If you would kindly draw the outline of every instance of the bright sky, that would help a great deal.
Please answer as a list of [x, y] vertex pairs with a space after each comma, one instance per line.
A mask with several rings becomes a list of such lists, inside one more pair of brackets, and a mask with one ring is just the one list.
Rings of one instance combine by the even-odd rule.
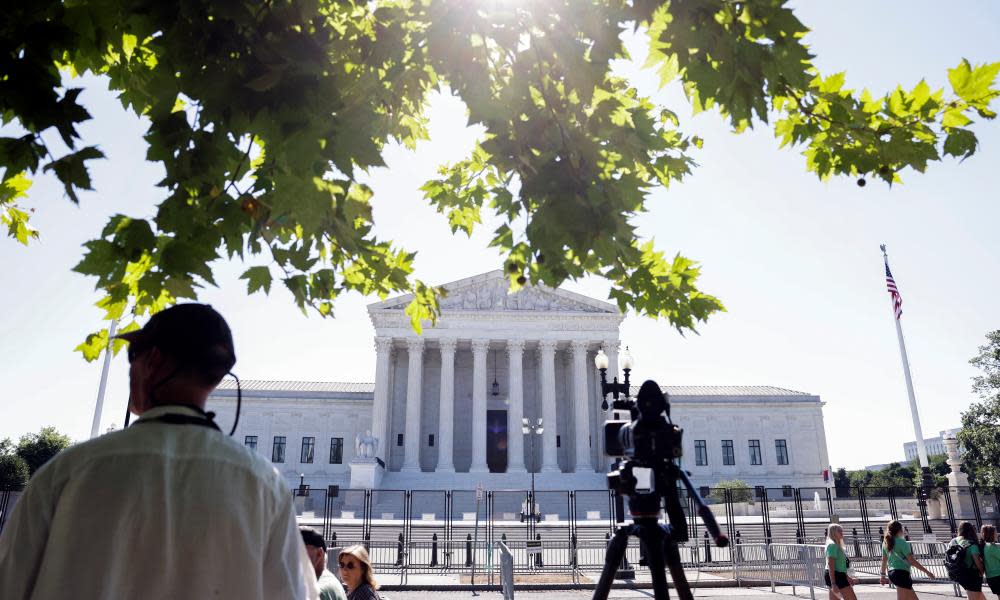
[[[705, 148], [695, 156], [701, 166], [682, 184], [656, 192], [638, 225], [669, 254], [679, 251], [703, 263], [702, 289], [721, 297], [728, 309], [685, 339], [663, 322], [628, 316], [620, 336], [633, 351], [638, 379], [653, 378], [662, 384], [773, 385], [821, 395], [832, 464], [850, 468], [902, 459], [902, 444], [914, 437], [878, 244], [888, 244], [893, 271], [903, 297], [903, 326], [925, 435], [960, 424], [960, 413], [972, 400], [969, 359], [997, 322], [996, 298], [1000, 297], [1000, 237], [995, 233], [1000, 214], [995, 195], [1000, 183], [1000, 129], [996, 123], [978, 123], [981, 151], [962, 165], [950, 160], [922, 175], [904, 171], [904, 184], [891, 190], [873, 182], [861, 189], [852, 180], [816, 181], [796, 151], [780, 150], [767, 128], [735, 137], [713, 113], [693, 117], [676, 87], [657, 92], [655, 76], [627, 63], [621, 67], [641, 88], [680, 113], [685, 131], [705, 137]], [[82, 128], [87, 144], [98, 144], [109, 158], [93, 166], [95, 192], [83, 194], [80, 208], [70, 204], [52, 178], [39, 176], [30, 194], [41, 239], [28, 248], [0, 239], [0, 264], [5, 265], [0, 303], [0, 376], [7, 396], [0, 405], [0, 437], [17, 437], [50, 424], [80, 441], [89, 435], [102, 363], [85, 363], [72, 348], [101, 324], [92, 280], [69, 271], [81, 256], [81, 243], [97, 235], [109, 215], [119, 212], [150, 217], [163, 193], [155, 187], [161, 168], [144, 161], [143, 123], [126, 113], [97, 80], [87, 79], [82, 97], [95, 119]], [[849, 86], [881, 92], [901, 82], [909, 88], [924, 76], [934, 89], [947, 83], [946, 71], [964, 57], [975, 63], [1000, 60], [1000, 5], [985, 0], [948, 3], [932, 2], [798, 2], [800, 18], [813, 30], [808, 39], [825, 74], [846, 69]], [[365, 381], [374, 380], [373, 330], [363, 307], [376, 298], [343, 297], [333, 320], [301, 315], [279, 284], [269, 296], [246, 297], [241, 265], [219, 264], [219, 288], [206, 290], [203, 298], [225, 314], [235, 333], [241, 378]], [[466, 128], [463, 108], [454, 98], [438, 97], [431, 103], [432, 140], [413, 153], [393, 147], [386, 152], [387, 167], [371, 174], [378, 234], [417, 252], [417, 276], [431, 283], [444, 283], [501, 267], [500, 257], [486, 249], [491, 222], [470, 239], [451, 236], [445, 221], [423, 202], [418, 188], [441, 162], [463, 159], [477, 133]], [[127, 366], [123, 355], [113, 362], [102, 427], [122, 423], [127, 395]], [[599, 280], [565, 286], [603, 300], [608, 288]], [[638, 43], [631, 45], [639, 65], [646, 56]]]

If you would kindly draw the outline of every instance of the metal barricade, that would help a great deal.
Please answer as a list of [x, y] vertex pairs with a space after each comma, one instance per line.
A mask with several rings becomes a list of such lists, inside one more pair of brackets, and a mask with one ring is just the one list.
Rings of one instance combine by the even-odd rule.
[[507, 546], [503, 542], [497, 541], [495, 546], [500, 552], [500, 576], [502, 596], [504, 600], [514, 600], [514, 567], [513, 556]]
[[[956, 596], [961, 596], [961, 590], [958, 584], [950, 580], [944, 562], [945, 551], [948, 544], [941, 542], [921, 542], [911, 541], [910, 545], [914, 558], [923, 566], [934, 574], [933, 579], [917, 569], [911, 569], [911, 577], [915, 583], [950, 584]], [[853, 557], [851, 567], [856, 573], [874, 576], [879, 576], [881, 568], [881, 558], [856, 561]]]
[[771, 544], [767, 549], [772, 592], [776, 583], [793, 586], [793, 596], [797, 587], [808, 587], [810, 591], [810, 597], [816, 599], [815, 589], [818, 587], [822, 589], [826, 588], [823, 576], [825, 565], [825, 546], [817, 544]]

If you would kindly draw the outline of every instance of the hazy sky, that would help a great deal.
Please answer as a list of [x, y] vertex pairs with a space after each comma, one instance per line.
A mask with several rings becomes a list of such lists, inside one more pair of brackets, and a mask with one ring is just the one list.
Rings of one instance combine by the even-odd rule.
[[[974, 398], [969, 389], [974, 370], [968, 363], [988, 330], [999, 328], [995, 298], [1000, 297], [997, 187], [1000, 182], [1000, 128], [997, 123], [977, 123], [981, 151], [963, 164], [950, 160], [922, 175], [904, 171], [904, 185], [890, 189], [874, 182], [862, 189], [851, 180], [816, 181], [796, 150], [781, 150], [766, 127], [740, 136], [730, 134], [715, 113], [693, 117], [676, 87], [657, 92], [655, 76], [627, 63], [621, 67], [643, 90], [680, 113], [685, 131], [705, 137], [705, 148], [695, 156], [701, 166], [683, 183], [655, 193], [638, 224], [669, 255], [679, 251], [703, 263], [702, 288], [720, 297], [729, 309], [700, 328], [700, 335], [680, 336], [665, 323], [629, 315], [620, 333], [636, 359], [637, 379], [654, 378], [662, 384], [772, 385], [819, 394], [823, 401], [832, 466], [853, 467], [902, 459], [902, 442], [914, 439], [878, 244], [888, 244], [893, 271], [903, 297], [903, 324], [925, 434], [959, 425], [960, 413]], [[109, 159], [92, 164], [95, 192], [81, 194], [81, 207], [73, 207], [50, 177], [38, 177], [29, 202], [42, 238], [28, 248], [0, 239], [0, 264], [5, 265], [0, 303], [0, 374], [6, 396], [0, 405], [0, 439], [52, 425], [78, 440], [89, 435], [101, 364], [84, 362], [72, 349], [88, 332], [102, 326], [91, 279], [69, 272], [81, 255], [81, 243], [97, 235], [111, 213], [150, 216], [163, 193], [155, 187], [162, 169], [144, 161], [143, 122], [125, 113], [99, 80], [86, 79], [83, 100], [95, 118], [81, 129], [88, 144], [98, 143]], [[947, 83], [946, 71], [964, 57], [975, 63], [1000, 60], [1000, 4], [983, 2], [800, 2], [799, 16], [814, 31], [807, 37], [825, 74], [846, 69], [849, 86], [882, 92], [901, 82], [910, 88], [923, 76], [934, 89]], [[219, 288], [206, 290], [203, 298], [224, 313], [234, 330], [242, 379], [374, 380], [373, 330], [363, 307], [377, 298], [343, 297], [333, 320], [301, 315], [279, 284], [269, 296], [246, 297], [239, 264], [218, 264]], [[465, 127], [464, 109], [454, 98], [436, 97], [431, 106], [433, 140], [412, 153], [394, 147], [385, 152], [388, 167], [371, 172], [377, 233], [417, 252], [417, 276], [431, 283], [444, 283], [501, 267], [500, 257], [487, 248], [490, 220], [470, 239], [450, 234], [446, 221], [425, 204], [418, 189], [441, 162], [464, 158], [477, 134]], [[120, 356], [113, 363], [102, 428], [122, 422], [127, 392], [127, 362]], [[569, 289], [604, 299], [608, 287], [598, 280], [567, 284]], [[645, 57], [639, 44], [632, 44], [639, 65]]]

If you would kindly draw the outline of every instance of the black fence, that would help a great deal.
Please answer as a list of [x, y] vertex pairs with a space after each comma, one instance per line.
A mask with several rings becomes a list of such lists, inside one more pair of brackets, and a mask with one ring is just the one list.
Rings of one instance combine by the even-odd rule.
[[[459, 552], [467, 542], [476, 545], [505, 540], [511, 548], [522, 548], [527, 541], [563, 546], [568, 556], [574, 547], [591, 547], [593, 542], [603, 543], [616, 528], [616, 495], [608, 490], [549, 491], [506, 490], [486, 491], [478, 496], [474, 490], [353, 490], [331, 486], [327, 489], [299, 488], [291, 490], [300, 523], [316, 527], [334, 545], [363, 542], [398, 544], [426, 543], [427, 564], [432, 562], [433, 542], [440, 544], [438, 562]], [[758, 488], [743, 489], [701, 488], [701, 492], [728, 537], [746, 543], [809, 543], [823, 540], [827, 524], [835, 519], [843, 525], [849, 545], [857, 539], [858, 555], [864, 555], [871, 540], [880, 537], [888, 520], [900, 520], [911, 537], [920, 541], [926, 533], [940, 539], [954, 535], [960, 522], [967, 519], [978, 527], [985, 523], [1000, 525], [1000, 490], [965, 487], [933, 489], [927, 498], [921, 498], [916, 488]], [[698, 547], [708, 535], [695, 513], [693, 501], [681, 490], [680, 496], [690, 539]], [[0, 490], [0, 532], [21, 496], [21, 490]], [[628, 513], [619, 517], [629, 522]]]

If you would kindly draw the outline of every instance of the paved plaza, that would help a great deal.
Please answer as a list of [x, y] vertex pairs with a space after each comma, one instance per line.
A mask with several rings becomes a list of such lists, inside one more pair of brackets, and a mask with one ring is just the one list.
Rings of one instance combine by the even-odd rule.
[[[727, 600], [775, 600], [801, 598], [810, 598], [809, 588], [796, 588], [794, 595], [791, 587], [777, 587], [775, 593], [771, 592], [769, 587], [757, 588], [734, 588], [695, 588], [693, 592], [694, 598], [723, 598]], [[439, 592], [417, 591], [386, 591], [383, 596], [388, 600], [426, 600], [429, 594], [436, 600], [502, 600], [502, 593], [493, 591], [479, 592], [474, 597], [471, 591], [443, 591]], [[515, 600], [589, 600], [592, 596], [592, 590], [553, 590], [549, 591], [515, 591]], [[854, 588], [859, 599], [893, 600], [896, 596], [895, 590], [886, 586], [872, 585], [859, 585]], [[936, 598], [942, 600], [955, 598], [950, 585], [917, 585], [915, 589], [921, 598]], [[652, 589], [613, 589], [608, 597], [614, 599], [653, 599]], [[817, 600], [826, 600], [827, 596], [826, 590], [816, 589]], [[986, 589], [985, 593], [988, 600], [997, 598]], [[670, 598], [677, 598], [672, 589]]]

